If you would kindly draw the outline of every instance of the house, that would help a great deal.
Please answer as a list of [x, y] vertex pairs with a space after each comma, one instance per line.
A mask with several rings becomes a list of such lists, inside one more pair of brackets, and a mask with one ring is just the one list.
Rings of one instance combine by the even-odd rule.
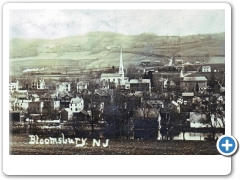
[[70, 101], [73, 97], [69, 94], [61, 97], [60, 98], [60, 107], [63, 108], [69, 108]]
[[77, 85], [77, 92], [79, 92], [85, 89], [87, 89], [88, 85], [88, 82], [85, 82], [81, 81], [83, 82], [78, 82]]
[[28, 91], [26, 90], [17, 90], [19, 91], [15, 91], [12, 95], [12, 97], [14, 97], [18, 99], [28, 99]]
[[198, 85], [199, 89], [206, 89], [207, 87], [207, 80], [205, 76], [199, 76], [197, 77], [183, 77], [182, 81], [181, 79], [180, 82], [180, 86], [181, 90], [191, 92], [195, 90], [196, 90], [196, 86]]
[[61, 113], [60, 117], [61, 121], [72, 120], [73, 114], [73, 113], [70, 108], [64, 108], [61, 112]]
[[180, 65], [183, 64], [183, 60], [175, 60], [174, 64], [176, 65]]
[[60, 100], [54, 100], [53, 102], [52, 100], [52, 105], [53, 109], [58, 110], [60, 109]]
[[149, 92], [150, 94], [151, 90], [151, 80], [149, 79], [142, 79], [141, 77], [138, 79], [132, 79], [128, 81], [125, 82], [125, 88], [126, 90], [130, 90], [131, 93], [135, 93], [137, 91], [145, 92]]
[[17, 100], [16, 104], [15, 105], [17, 110], [22, 110], [26, 111], [27, 110], [29, 106], [29, 102], [32, 102], [32, 100], [25, 100], [21, 99], [23, 100]]
[[188, 120], [190, 123], [190, 128], [200, 128], [204, 127], [208, 125], [207, 122], [206, 114], [193, 112], [190, 112], [189, 120]]
[[150, 60], [142, 60], [140, 65], [145, 66], [146, 65], [150, 65], [151, 64]]
[[15, 111], [16, 108], [17, 98], [11, 97], [9, 99], [9, 111]]
[[211, 66], [202, 66], [202, 72], [211, 72]]
[[187, 105], [192, 106], [194, 95], [194, 93], [192, 92], [184, 92], [183, 94], [182, 92], [183, 104], [183, 105]]
[[43, 101], [39, 101], [37, 102], [30, 102], [29, 103], [28, 102], [29, 106], [28, 110], [30, 114], [41, 114], [43, 109], [44, 103]]
[[113, 99], [113, 89], [95, 89], [94, 96], [93, 95], [94, 99], [94, 102], [97, 102], [99, 105], [102, 101], [103, 102], [107, 104], [110, 103]]
[[43, 78], [40, 79], [32, 81], [32, 89], [46, 89], [46, 87], [45, 82]]
[[82, 109], [83, 111], [84, 105], [84, 101], [82, 97], [81, 98], [77, 96], [76, 97], [71, 99], [69, 105], [70, 110], [74, 113], [77, 113], [81, 111]]
[[42, 78], [38, 80], [37, 83], [37, 89], [46, 89], [46, 85], [44, 79]]
[[83, 121], [89, 121], [90, 120], [90, 116], [88, 112], [84, 110], [79, 111], [81, 112], [75, 113], [73, 114], [73, 118], [74, 120]]
[[19, 82], [17, 81], [18, 82], [14, 83], [13, 82], [9, 84], [9, 90], [10, 92], [17, 91], [18, 91], [19, 86]]
[[27, 97], [33, 101], [39, 101], [40, 99], [39, 95], [35, 94], [33, 94], [29, 96], [30, 97]]
[[24, 114], [20, 111], [13, 111], [9, 112], [9, 121], [18, 122], [23, 122], [24, 120]]
[[60, 93], [69, 92], [71, 91], [71, 84], [68, 82], [62, 82], [62, 83], [55, 85], [57, 86], [56, 90]]

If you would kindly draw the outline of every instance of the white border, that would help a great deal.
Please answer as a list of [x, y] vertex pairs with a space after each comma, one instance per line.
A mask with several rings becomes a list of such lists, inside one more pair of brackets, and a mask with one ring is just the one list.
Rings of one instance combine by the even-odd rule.
[[[231, 171], [231, 158], [218, 155], [211, 156], [209, 155], [190, 156], [182, 155], [175, 156], [153, 155], [127, 156], [123, 155], [103, 156], [87, 156], [83, 155], [79, 156], [43, 156], [9, 155], [9, 140], [8, 121], [9, 117], [8, 112], [9, 112], [7, 104], [3, 109], [3, 172], [8, 175], [204, 175], [228, 175]], [[10, 3], [4, 5], [3, 10], [3, 73], [4, 77], [3, 82], [3, 102], [8, 103], [8, 98], [9, 60], [9, 9], [76, 9], [76, 7], [83, 9], [225, 9], [225, 58], [227, 63], [225, 64], [226, 76], [226, 99], [226, 134], [231, 136], [231, 8], [229, 4], [223, 3], [180, 3], [172, 4], [166, 3], [162, 4], [156, 3], [111, 3], [84, 3], [80, 4], [74, 3], [59, 3], [61, 4], [49, 3], [45, 4], [37, 3], [30, 4], [24, 3]]]

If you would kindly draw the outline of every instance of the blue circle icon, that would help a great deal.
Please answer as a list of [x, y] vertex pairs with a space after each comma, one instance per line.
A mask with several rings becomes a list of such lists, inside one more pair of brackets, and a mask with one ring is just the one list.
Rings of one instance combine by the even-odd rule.
[[223, 135], [225, 136], [221, 136], [218, 140], [216, 145], [219, 152], [220, 153], [223, 155], [228, 156], [233, 155], [236, 151], [238, 147], [238, 144], [236, 139], [232, 136]]

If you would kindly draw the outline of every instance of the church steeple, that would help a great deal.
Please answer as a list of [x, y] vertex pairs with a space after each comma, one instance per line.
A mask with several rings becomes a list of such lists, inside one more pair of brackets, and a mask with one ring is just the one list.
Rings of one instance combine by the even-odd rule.
[[184, 78], [185, 77], [181, 69], [180, 76], [180, 80], [181, 82]]
[[184, 78], [184, 76], [182, 70], [181, 70], [180, 74], [180, 78]]
[[121, 47], [120, 54], [120, 61], [119, 70], [119, 74], [123, 75], [124, 76], [123, 64], [122, 59], [122, 49]]
[[121, 47], [120, 54], [120, 59], [119, 72], [120, 77], [121, 75], [121, 80], [120, 84], [123, 85], [125, 84], [124, 79], [124, 71], [122, 57], [122, 49]]

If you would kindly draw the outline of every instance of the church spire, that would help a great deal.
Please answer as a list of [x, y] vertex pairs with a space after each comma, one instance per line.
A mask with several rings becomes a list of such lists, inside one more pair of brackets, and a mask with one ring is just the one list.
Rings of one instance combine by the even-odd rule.
[[121, 47], [120, 54], [120, 59], [119, 72], [120, 77], [121, 75], [120, 82], [121, 80], [120, 84], [123, 85], [125, 84], [124, 79], [124, 71], [122, 57], [122, 49]]
[[123, 75], [124, 76], [123, 64], [122, 57], [122, 49], [121, 47], [120, 54], [120, 61], [119, 70], [119, 74]]
[[181, 69], [180, 78], [184, 78], [184, 76], [182, 71]]

